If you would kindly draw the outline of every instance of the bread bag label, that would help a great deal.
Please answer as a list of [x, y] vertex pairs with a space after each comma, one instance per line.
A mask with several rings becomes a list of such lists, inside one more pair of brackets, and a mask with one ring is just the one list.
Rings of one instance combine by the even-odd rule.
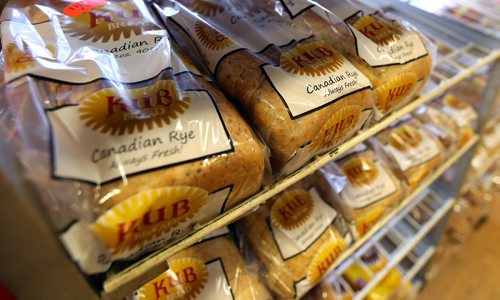
[[233, 151], [234, 147], [214, 101], [206, 91], [198, 90], [178, 91], [173, 80], [160, 80], [153, 85], [142, 88], [126, 90], [117, 90], [110, 88], [100, 90], [88, 96], [79, 104], [58, 107], [47, 111], [52, 130], [53, 176], [62, 179], [75, 179], [98, 184], [103, 183], [129, 175], [199, 159]]
[[346, 245], [344, 241], [335, 239], [336, 238], [332, 236], [318, 251], [315, 255], [310, 263], [307, 267], [307, 274], [305, 278], [295, 283], [296, 298], [300, 298], [319, 282], [323, 277], [327, 275], [327, 272], [344, 249]]
[[374, 161], [361, 157], [353, 157], [340, 165], [349, 182], [341, 193], [346, 205], [354, 209], [360, 209], [387, 197], [396, 192], [397, 188], [396, 184], [388, 173], [386, 167], [378, 160]]
[[132, 299], [157, 300], [155, 299], [169, 300], [192, 299], [223, 300], [234, 300], [232, 292], [222, 260], [219, 258], [208, 262], [204, 262], [196, 258], [190, 257], [184, 257], [168, 261], [170, 268], [165, 272], [136, 291]]
[[190, 230], [192, 226], [198, 223], [204, 223], [222, 212], [231, 191], [231, 187], [226, 188], [209, 194], [206, 190], [200, 188], [185, 186], [173, 186], [143, 192], [135, 195], [117, 204], [98, 218], [91, 229], [105, 244], [115, 259], [128, 259], [147, 251], [152, 250], [157, 246], [173, 240], [177, 237]]
[[443, 112], [447, 115], [452, 118], [459, 128], [470, 127], [475, 120], [477, 120], [477, 114], [470, 104], [464, 101], [455, 97], [454, 95], [450, 94], [446, 94], [443, 100]]
[[280, 1], [287, 12], [292, 18], [294, 18], [299, 15], [306, 10], [315, 6], [306, 0], [280, 0]]
[[338, 213], [321, 199], [315, 187], [308, 190], [300, 189], [296, 189], [288, 191], [283, 194], [273, 203], [269, 224], [274, 238], [281, 255], [284, 260], [290, 259], [308, 249], [331, 225]]
[[[298, 30], [291, 30], [288, 25], [272, 18], [264, 11], [255, 6], [249, 11], [242, 13], [233, 7], [223, 5], [223, 3], [217, 4], [209, 4], [202, 1], [185, 1], [178, 1], [185, 6], [178, 9], [177, 13], [170, 18], [188, 34], [198, 47], [206, 62], [211, 72], [216, 73], [217, 67], [226, 55], [241, 49], [247, 49], [255, 53], [260, 52], [270, 45], [283, 46], [294, 40], [300, 40], [310, 36], [311, 32], [302, 32]], [[260, 34], [248, 34], [257, 30]], [[199, 15], [195, 16], [193, 12]]]
[[[2, 43], [5, 54], [5, 72], [7, 81], [29, 74], [70, 83], [86, 83], [99, 78], [104, 78], [127, 83], [140, 81], [154, 77], [170, 64], [170, 48], [166, 36], [166, 31], [153, 22], [152, 16], [145, 16], [146, 7], [142, 8], [139, 3], [123, 2], [113, 2], [82, 13], [72, 18], [54, 10], [44, 22], [32, 24], [25, 19], [16, 19], [5, 21], [1, 23]], [[112, 70], [106, 66], [116, 65]]]
[[391, 154], [399, 167], [403, 172], [409, 169], [420, 165], [427, 162], [437, 156], [441, 151], [437, 142], [427, 133], [422, 129], [418, 129], [406, 124], [393, 130], [388, 143], [385, 147], [386, 151]]
[[266, 65], [262, 67], [270, 82], [285, 104], [292, 119], [305, 115], [330, 104], [343, 97], [360, 90], [370, 87], [369, 80], [330, 45], [321, 41], [306, 41], [298, 44], [280, 56], [279, 66]]
[[370, 66], [380, 66], [396, 64], [404, 64], [408, 62], [424, 56], [428, 54], [427, 50], [418, 33], [414, 31], [408, 31], [394, 21], [385, 20], [380, 17], [375, 17], [375, 15], [366, 15], [357, 20], [353, 25], [348, 24], [356, 40], [358, 55], [366, 61]]

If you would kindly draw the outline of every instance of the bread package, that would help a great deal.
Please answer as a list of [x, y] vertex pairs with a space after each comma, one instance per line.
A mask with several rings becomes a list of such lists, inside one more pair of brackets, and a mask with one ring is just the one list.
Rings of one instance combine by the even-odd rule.
[[472, 105], [467, 102], [456, 95], [451, 93], [446, 93], [442, 98], [429, 104], [441, 110], [445, 114], [451, 118], [455, 123], [459, 130], [459, 146], [464, 145], [474, 134], [474, 129], [476, 126], [478, 116]]
[[237, 224], [241, 231], [243, 240], [247, 242], [250, 248], [261, 261], [264, 268], [264, 280], [272, 292], [280, 299], [294, 299], [302, 297], [306, 292], [322, 279], [326, 272], [350, 241], [350, 236], [343, 220], [336, 210], [322, 200], [315, 188], [306, 180], [294, 185], [275, 197], [254, 213], [242, 219]]
[[[47, 1], [10, 1], [2, 15], [2, 37], [6, 84], [0, 109], [6, 113], [1, 122], [8, 130], [7, 140], [15, 146], [17, 154], [24, 167], [25, 177], [36, 186], [58, 230], [66, 229], [61, 239], [86, 273], [100, 272], [109, 267], [109, 261], [131, 258], [162, 245], [189, 231], [194, 224], [206, 222], [260, 190], [264, 175], [266, 151], [250, 127], [214, 83], [208, 81], [185, 57], [173, 43], [154, 15], [142, 1], [108, 1], [87, 11], [79, 11], [72, 1]], [[89, 246], [89, 240], [102, 246]]]
[[272, 300], [271, 295], [259, 280], [257, 275], [247, 266], [236, 245], [227, 230], [220, 230], [198, 243], [193, 245], [186, 249], [181, 251], [168, 259], [169, 269], [137, 290], [133, 295], [129, 296], [127, 300], [155, 300], [160, 299], [164, 300], [175, 299], [226, 300]]
[[414, 118], [407, 116], [403, 120], [392, 125], [388, 128], [377, 134], [373, 142], [381, 146], [398, 167], [406, 179], [411, 190], [415, 189], [418, 185], [420, 181], [430, 174], [436, 167], [440, 166], [445, 157], [445, 152], [439, 140], [428, 131], [421, 122]]
[[424, 105], [419, 107], [415, 113], [415, 117], [420, 121], [421, 121], [425, 128], [436, 137], [437, 137], [443, 146], [447, 154], [453, 154], [457, 149], [459, 145], [459, 131], [458, 127], [454, 121], [447, 115], [434, 107]]
[[335, 46], [313, 36], [311, 31], [298, 28], [280, 16], [257, 5], [258, 1], [181, 1], [176, 4], [164, 0], [156, 8], [165, 17], [169, 29], [176, 38], [188, 45], [195, 45], [192, 53], [199, 51], [205, 63], [223, 88], [243, 109], [250, 119], [252, 124], [261, 135], [271, 150], [271, 159], [274, 173], [280, 175], [287, 174], [301, 166], [314, 155], [332, 148], [351, 137], [369, 121], [374, 101], [374, 96], [367, 78], [341, 54]]
[[[355, 291], [360, 291], [370, 282], [375, 275], [386, 267], [387, 263], [387, 259], [375, 248], [370, 248], [367, 252], [360, 257], [360, 263], [353, 262], [344, 272], [343, 276]], [[374, 288], [370, 290], [364, 299], [369, 300], [379, 300], [386, 299], [391, 300], [402, 299], [406, 299], [406, 296], [411, 288], [410, 284], [404, 281], [401, 275], [397, 269], [392, 268], [385, 276]]]
[[356, 149], [334, 162], [329, 163], [315, 173], [315, 185], [322, 196], [340, 210], [350, 226], [354, 236], [358, 238], [362, 236], [385, 214], [394, 206], [398, 204], [405, 195], [405, 189], [403, 184], [394, 173], [395, 169], [383, 156], [379, 155], [371, 145], [360, 144]]
[[303, 0], [280, 1], [287, 12], [297, 25], [311, 28], [316, 35], [338, 48], [342, 54], [367, 76], [372, 85], [377, 97], [376, 103], [378, 119], [403, 106], [419, 95], [430, 75], [432, 68], [432, 56], [429, 50], [429, 42], [415, 29], [407, 23], [362, 4], [358, 1], [332, 0], [321, 0], [317, 1]]

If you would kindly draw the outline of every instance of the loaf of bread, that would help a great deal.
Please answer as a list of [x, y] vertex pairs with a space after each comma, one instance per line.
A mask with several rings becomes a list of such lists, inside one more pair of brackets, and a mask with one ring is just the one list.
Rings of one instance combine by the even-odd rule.
[[248, 267], [229, 234], [221, 235], [204, 240], [176, 254], [168, 259], [169, 269], [136, 291], [130, 299], [144, 300], [169, 299], [175, 294], [175, 299], [206, 299], [213, 300], [226, 299], [245, 300], [272, 300], [271, 295], [259, 280], [257, 275]]
[[[370, 9], [354, 1], [344, 1], [326, 0], [320, 2], [321, 6], [316, 7], [308, 3], [309, 8], [298, 16], [294, 18], [294, 22], [300, 26], [305, 26], [310, 28], [321, 38], [333, 45], [349, 60], [368, 77], [374, 89], [376, 96], [377, 117], [380, 118], [401, 107], [416, 98], [424, 87], [430, 75], [432, 68], [432, 57], [424, 42], [421, 34], [410, 28], [405, 24], [392, 19], [380, 12], [371, 12]], [[414, 59], [407, 59], [401, 52], [410, 52]], [[385, 46], [387, 51], [378, 51], [378, 46]], [[405, 42], [412, 43], [411, 47], [402, 46]], [[394, 58], [390, 61], [385, 61], [389, 56]], [[363, 37], [368, 39], [363, 41]]]
[[455, 153], [459, 144], [459, 130], [455, 122], [448, 116], [439, 110], [434, 107], [423, 105], [416, 111], [415, 116], [425, 127], [429, 132], [439, 139], [443, 146], [447, 154]]
[[[261, 135], [271, 150], [271, 160], [274, 173], [280, 175], [290, 173], [305, 163], [315, 154], [330, 149], [351, 137], [367, 123], [374, 103], [374, 96], [372, 91], [368, 89], [368, 80], [345, 58], [332, 46], [319, 39], [312, 37], [310, 30], [299, 30], [268, 11], [263, 10], [248, 1], [228, 4], [220, 8], [222, 12], [210, 14], [199, 8], [205, 1], [181, 1], [183, 5], [178, 14], [167, 18], [167, 24], [172, 34], [179, 40], [187, 40], [186, 31], [198, 48], [219, 83], [230, 96], [241, 106], [255, 128]], [[233, 13], [236, 17], [237, 23], [229, 23]], [[209, 33], [218, 38], [213, 41], [209, 40]], [[197, 14], [184, 11], [194, 10]], [[274, 32], [283, 33], [281, 36]]]
[[478, 117], [476, 112], [472, 105], [455, 94], [450, 93], [446, 93], [442, 98], [432, 102], [430, 105], [438, 109], [452, 119], [458, 128], [459, 143], [459, 147], [463, 146], [474, 134], [474, 129], [473, 129], [476, 125]]
[[430, 174], [437, 167], [441, 165], [445, 158], [445, 152], [439, 140], [428, 131], [421, 122], [414, 118], [412, 118], [397, 123], [376, 135], [374, 142], [379, 143], [405, 177], [408, 184], [411, 190], [415, 189], [418, 185], [420, 181]]
[[265, 271], [264, 280], [272, 292], [280, 299], [294, 299], [302, 296], [325, 276], [326, 272], [346, 246], [346, 242], [339, 230], [332, 223], [337, 223], [340, 216], [327, 204], [320, 199], [316, 191], [310, 188], [310, 184], [302, 181], [288, 189], [267, 203], [257, 211], [238, 222], [237, 226], [241, 229], [243, 239], [248, 242], [250, 248], [262, 262]]
[[395, 169], [390, 162], [380, 155], [379, 156], [371, 146], [358, 151], [354, 151], [334, 162], [328, 164], [315, 173], [315, 185], [322, 196], [340, 210], [351, 226], [353, 235], [358, 238], [364, 235], [383, 215], [400, 202], [405, 195], [405, 187], [395, 174]]
[[208, 82], [170, 39], [161, 23], [143, 2], [131, 1], [108, 2], [90, 11], [76, 12], [72, 1], [47, 1], [36, 2], [11, 1], [2, 16], [2, 37], [7, 85], [2, 105], [12, 118], [2, 120], [13, 136], [12, 140], [26, 169], [26, 175], [39, 189], [56, 222], [66, 220], [60, 227], [67, 227], [70, 221], [79, 220], [103, 241], [115, 259], [128, 259], [174, 239], [190, 230], [193, 225], [206, 222], [260, 190], [266, 169], [267, 151], [248, 124], [213, 82]]

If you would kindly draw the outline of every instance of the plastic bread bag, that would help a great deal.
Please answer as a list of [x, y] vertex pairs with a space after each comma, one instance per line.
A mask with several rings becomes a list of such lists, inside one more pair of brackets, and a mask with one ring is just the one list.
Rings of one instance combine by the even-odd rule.
[[459, 142], [459, 131], [457, 126], [453, 120], [448, 116], [439, 110], [431, 106], [423, 105], [416, 110], [414, 115], [424, 126], [427, 130], [440, 140], [441, 143], [444, 147], [445, 152], [448, 154], [453, 154], [457, 150]]
[[435, 107], [440, 110], [451, 118], [459, 128], [459, 146], [464, 145], [474, 134], [474, 128], [476, 128], [478, 116], [476, 111], [470, 103], [456, 94], [446, 93], [444, 96], [436, 101], [433, 101], [430, 105]]
[[288, 174], [301, 166], [314, 155], [332, 148], [352, 136], [368, 122], [373, 111], [374, 96], [367, 78], [331, 45], [313, 36], [311, 30], [298, 28], [278, 14], [268, 11], [251, 1], [222, 0], [218, 1], [182, 0], [174, 2], [164, 1], [155, 7], [165, 18], [169, 29], [180, 43], [194, 45], [192, 53], [200, 52], [204, 62], [223, 88], [243, 109], [250, 119], [253, 126], [262, 136], [271, 150], [273, 171], [277, 177]]
[[127, 300], [185, 299], [222, 300], [272, 300], [271, 294], [259, 280], [257, 275], [247, 268], [245, 262], [232, 238], [227, 230], [219, 230], [203, 240], [176, 254], [168, 259], [169, 269], [137, 290], [134, 294], [129, 296]]
[[12, 144], [25, 169], [25, 177], [36, 186], [57, 230], [65, 229], [61, 239], [85, 273], [106, 271], [111, 261], [131, 259], [175, 239], [190, 230], [192, 226], [209, 220], [260, 190], [266, 165], [266, 149], [235, 108], [212, 82], [208, 82], [177, 49], [152, 13], [142, 1], [109, 1], [87, 12], [76, 12], [72, 1], [38, 1], [36, 5], [23, 1], [10, 1], [2, 16], [2, 37], [7, 85], [4, 92], [6, 100], [1, 103], [1, 122], [8, 130], [7, 140]]
[[315, 185], [322, 196], [340, 210], [349, 224], [354, 237], [358, 238], [367, 233], [372, 226], [394, 206], [400, 202], [405, 195], [405, 186], [398, 178], [395, 167], [371, 145], [359, 144], [362, 146], [334, 162], [329, 163], [314, 174]]
[[413, 190], [418, 186], [419, 182], [427, 176], [445, 160], [445, 152], [438, 138], [431, 134], [420, 121], [407, 115], [401, 120], [395, 123], [375, 136], [372, 142], [384, 151], [393, 161], [405, 178], [411, 190]]
[[341, 217], [334, 208], [322, 200], [317, 191], [306, 179], [295, 184], [269, 201], [256, 212], [238, 221], [237, 226], [241, 232], [242, 238], [260, 261], [263, 266], [263, 277], [269, 288], [279, 299], [294, 299], [302, 297], [305, 293], [321, 280], [330, 266], [334, 263], [339, 254], [344, 250], [351, 240], [350, 234]]
[[432, 68], [433, 49], [430, 42], [425, 37], [409, 24], [392, 16], [373, 9], [357, 1], [333, 0], [288, 0], [286, 1], [275, 1], [275, 10], [283, 10], [283, 14], [288, 14], [297, 26], [311, 28], [316, 35], [337, 47], [345, 57], [349, 60], [368, 77], [377, 96], [378, 119], [403, 106], [418, 96], [429, 78]]
[[349, 286], [342, 278], [338, 279], [332, 274], [327, 276], [324, 280], [308, 293], [303, 299], [306, 300], [352, 300], [354, 294]]
[[[376, 248], [370, 248], [366, 253], [359, 258], [360, 262], [353, 262], [342, 274], [345, 279], [355, 291], [360, 291], [371, 281], [373, 277], [387, 265], [387, 260]], [[385, 276], [367, 295], [364, 299], [371, 300], [384, 300], [389, 299], [393, 300], [400, 299], [405, 299], [404, 295], [407, 294], [411, 287], [409, 283], [405, 282], [397, 269], [393, 268]]]

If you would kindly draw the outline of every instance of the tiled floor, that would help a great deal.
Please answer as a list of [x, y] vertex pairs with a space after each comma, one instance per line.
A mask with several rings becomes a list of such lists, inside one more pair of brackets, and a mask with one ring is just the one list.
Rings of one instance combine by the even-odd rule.
[[490, 219], [470, 237], [460, 250], [456, 253], [446, 262], [441, 270], [432, 280], [428, 282], [419, 296], [417, 300], [500, 300], [500, 199], [496, 199], [492, 205]]

